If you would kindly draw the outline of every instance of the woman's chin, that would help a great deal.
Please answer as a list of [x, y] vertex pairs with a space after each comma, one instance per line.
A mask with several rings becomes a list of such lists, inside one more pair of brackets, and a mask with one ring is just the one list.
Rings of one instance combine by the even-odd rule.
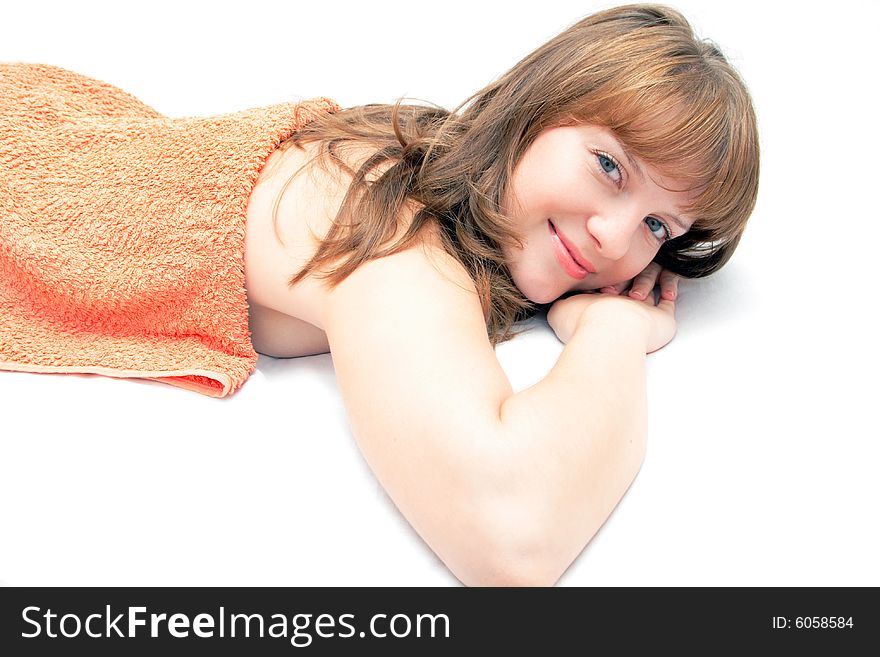
[[534, 289], [526, 288], [525, 290], [520, 286], [520, 290], [528, 300], [536, 304], [547, 304], [555, 301], [560, 297], [561, 293], [536, 286]]
[[565, 291], [564, 289], [559, 289], [558, 282], [555, 286], [553, 281], [539, 275], [523, 275], [528, 272], [517, 271], [516, 268], [512, 268], [511, 274], [514, 283], [521, 293], [531, 302], [537, 304], [548, 304], [558, 299]]

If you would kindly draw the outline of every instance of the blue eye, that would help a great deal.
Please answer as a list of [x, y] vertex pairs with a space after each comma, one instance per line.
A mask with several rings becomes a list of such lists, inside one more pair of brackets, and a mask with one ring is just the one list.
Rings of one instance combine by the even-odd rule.
[[618, 168], [615, 162], [605, 155], [601, 154], [598, 157], [600, 165], [606, 173], [610, 173], [614, 171]]
[[616, 186], [620, 187], [623, 182], [622, 173], [622, 169], [619, 163], [609, 154], [599, 151], [594, 151], [598, 164], [602, 171]]
[[664, 222], [654, 217], [649, 216], [645, 220], [652, 234], [662, 242], [669, 240], [672, 236], [668, 227]]

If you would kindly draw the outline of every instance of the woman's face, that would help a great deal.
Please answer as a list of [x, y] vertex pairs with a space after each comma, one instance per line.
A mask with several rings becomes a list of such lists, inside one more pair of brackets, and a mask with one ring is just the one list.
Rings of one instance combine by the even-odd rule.
[[678, 210], [688, 202], [688, 194], [666, 190], [686, 187], [681, 181], [664, 178], [642, 161], [630, 159], [621, 144], [610, 130], [592, 124], [551, 128], [541, 132], [516, 165], [503, 208], [524, 238], [524, 248], [503, 249], [516, 286], [534, 303], [550, 303], [566, 292], [592, 290], [629, 280], [642, 271], [654, 258], [663, 241], [682, 235], [693, 222]]

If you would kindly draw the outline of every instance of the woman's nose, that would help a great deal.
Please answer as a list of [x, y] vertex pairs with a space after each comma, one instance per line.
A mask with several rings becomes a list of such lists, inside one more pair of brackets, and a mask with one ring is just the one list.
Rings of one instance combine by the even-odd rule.
[[630, 212], [628, 216], [614, 215], [593, 215], [587, 222], [587, 230], [594, 241], [594, 249], [607, 260], [617, 260], [623, 257], [628, 252], [636, 231], [641, 223], [641, 218], [634, 213]]

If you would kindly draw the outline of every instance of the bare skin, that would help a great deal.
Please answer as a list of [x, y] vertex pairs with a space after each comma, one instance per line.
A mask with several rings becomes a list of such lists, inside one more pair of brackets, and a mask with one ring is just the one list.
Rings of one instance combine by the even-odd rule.
[[[284, 181], [309, 155], [293, 150], [274, 154], [263, 171], [248, 208], [246, 276], [254, 344], [259, 352], [283, 357], [330, 352], [354, 437], [369, 465], [403, 515], [457, 577], [467, 585], [552, 585], [603, 524], [635, 476], [642, 462], [647, 431], [644, 354], [663, 346], [674, 335], [674, 278], [648, 268], [633, 281], [615, 282], [614, 293], [661, 283], [665, 299], [656, 306], [651, 294], [644, 301], [615, 294], [579, 294], [553, 304], [548, 320], [566, 347], [547, 378], [515, 395], [489, 341], [477, 292], [465, 268], [444, 252], [429, 228], [418, 246], [362, 265], [331, 291], [311, 276], [291, 288], [286, 283], [318, 247], [310, 232], [324, 236], [347, 187], [346, 176], [333, 177], [316, 169], [290, 185], [279, 207], [279, 244], [272, 229], [271, 207]], [[412, 209], [400, 219], [401, 235]]]
[[[349, 179], [340, 173], [338, 177], [309, 162], [317, 151], [314, 144], [307, 144], [304, 151], [294, 148], [276, 150], [269, 158], [256, 184], [248, 204], [245, 261], [246, 288], [248, 293], [250, 326], [254, 347], [258, 353], [276, 357], [297, 357], [330, 352], [322, 310], [328, 289], [312, 274], [291, 287], [286, 283], [316, 253], [319, 238], [323, 238], [329, 230], [346, 190]], [[348, 163], [355, 167], [373, 152], [368, 146], [353, 149]], [[281, 195], [281, 189], [287, 178], [303, 166], [307, 167]], [[274, 227], [272, 217], [273, 207], [280, 194], [281, 199]], [[405, 223], [395, 237], [403, 234]]]

